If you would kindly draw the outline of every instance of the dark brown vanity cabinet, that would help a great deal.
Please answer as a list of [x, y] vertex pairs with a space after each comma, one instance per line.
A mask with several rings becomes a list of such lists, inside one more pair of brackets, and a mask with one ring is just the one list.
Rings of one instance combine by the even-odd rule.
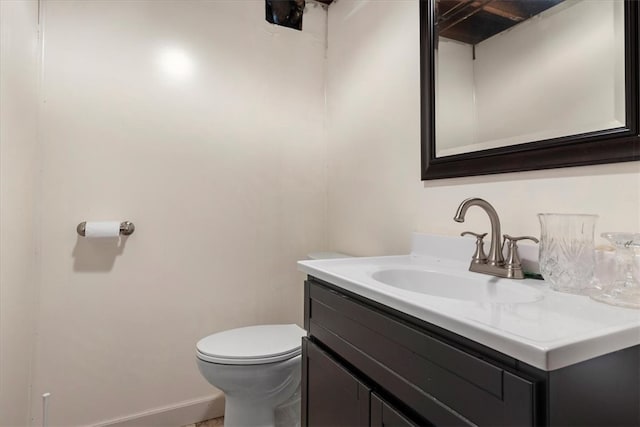
[[305, 325], [308, 335], [303, 341], [302, 418], [303, 426], [537, 426], [636, 426], [640, 425], [640, 346], [629, 348], [552, 372], [543, 371], [421, 320], [412, 317], [314, 278], [310, 278], [305, 284]]
[[304, 337], [303, 341], [305, 389], [307, 400], [305, 425], [344, 427], [370, 426], [370, 388], [325, 352]]
[[415, 424], [400, 412], [381, 399], [377, 394], [373, 393], [371, 395], [371, 426], [383, 426], [406, 427], [417, 426]]
[[342, 427], [387, 426], [417, 426], [380, 397], [372, 392], [371, 388], [361, 381], [333, 358], [305, 337], [303, 343], [305, 381], [304, 386], [306, 394], [305, 405], [306, 409], [303, 416], [303, 425]]

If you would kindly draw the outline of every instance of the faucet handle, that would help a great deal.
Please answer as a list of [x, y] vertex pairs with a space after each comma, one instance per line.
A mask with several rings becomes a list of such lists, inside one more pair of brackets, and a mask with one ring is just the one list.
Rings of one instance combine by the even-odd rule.
[[484, 250], [484, 243], [483, 239], [488, 233], [484, 233], [480, 234], [469, 231], [461, 232], [461, 236], [471, 235], [476, 237], [476, 248], [475, 252], [472, 257], [472, 264], [476, 263], [477, 264], [487, 264], [487, 256]]
[[503, 236], [506, 242], [507, 241], [512, 242], [516, 242], [522, 240], [531, 240], [535, 242], [535, 243], [539, 243], [539, 241], [536, 237], [530, 236], [523, 236], [513, 237], [509, 235], [505, 234]]
[[540, 243], [536, 237], [530, 236], [521, 236], [515, 237], [505, 234], [504, 236], [504, 242], [507, 246], [507, 254], [505, 266], [507, 267], [509, 277], [516, 278], [523, 278], [524, 274], [522, 270], [521, 261], [518, 252], [517, 242], [521, 240], [531, 240], [536, 243]]

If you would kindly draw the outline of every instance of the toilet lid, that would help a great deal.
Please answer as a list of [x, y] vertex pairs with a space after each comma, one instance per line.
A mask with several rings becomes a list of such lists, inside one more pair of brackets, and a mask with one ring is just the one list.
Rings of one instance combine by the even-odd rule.
[[306, 335], [306, 331], [294, 324], [285, 325], [262, 325], [239, 328], [225, 331], [210, 335], [200, 340], [197, 344], [197, 356], [202, 360], [214, 363], [227, 364], [254, 364], [271, 363], [286, 360], [301, 354], [301, 338]]

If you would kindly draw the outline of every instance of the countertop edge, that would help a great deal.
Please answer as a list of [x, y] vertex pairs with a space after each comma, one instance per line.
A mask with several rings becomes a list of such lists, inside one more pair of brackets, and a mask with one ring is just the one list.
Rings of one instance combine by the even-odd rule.
[[419, 310], [403, 301], [389, 298], [372, 289], [341, 276], [309, 265], [304, 261], [299, 261], [298, 266], [299, 270], [319, 279], [333, 284], [344, 289], [447, 330], [500, 352], [544, 371], [552, 371], [588, 360], [602, 355], [633, 346], [638, 344], [624, 344], [630, 342], [637, 341], [640, 336], [640, 326], [619, 330], [612, 330], [608, 335], [588, 339], [555, 347], [537, 347], [513, 338], [509, 339], [467, 322], [446, 317], [441, 314], [428, 309]]

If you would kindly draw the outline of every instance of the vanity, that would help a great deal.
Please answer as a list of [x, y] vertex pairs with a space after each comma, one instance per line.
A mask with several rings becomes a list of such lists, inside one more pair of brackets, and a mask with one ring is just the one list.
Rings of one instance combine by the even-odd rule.
[[[472, 239], [414, 234], [411, 253], [403, 256], [301, 261], [298, 267], [309, 276], [305, 282], [302, 390], [302, 426], [640, 426], [640, 310], [609, 306], [586, 297], [556, 292], [543, 281], [525, 277], [537, 258], [537, 248], [521, 247], [522, 272], [515, 242], [534, 237], [501, 235], [494, 209], [484, 206], [492, 222], [492, 247], [488, 255], [478, 250], [485, 235], [477, 234], [476, 252]], [[616, 0], [609, 2], [548, 1], [474, 2], [451, 0], [420, 0], [421, 180], [429, 180], [640, 160], [640, 6], [636, 0]], [[454, 220], [462, 223], [466, 208], [463, 203]], [[509, 250], [504, 258], [500, 244], [505, 237]]]
[[[515, 280], [484, 275], [467, 271], [469, 254], [473, 252], [473, 242], [462, 238], [417, 234], [413, 235], [412, 254], [402, 256], [306, 261], [299, 262], [300, 269], [309, 275], [305, 283], [305, 328], [308, 332], [303, 341], [302, 425], [307, 426], [453, 426], [640, 426], [640, 311], [609, 306], [584, 297], [552, 291], [544, 281], [531, 279]], [[523, 261], [533, 252], [524, 250]]]

